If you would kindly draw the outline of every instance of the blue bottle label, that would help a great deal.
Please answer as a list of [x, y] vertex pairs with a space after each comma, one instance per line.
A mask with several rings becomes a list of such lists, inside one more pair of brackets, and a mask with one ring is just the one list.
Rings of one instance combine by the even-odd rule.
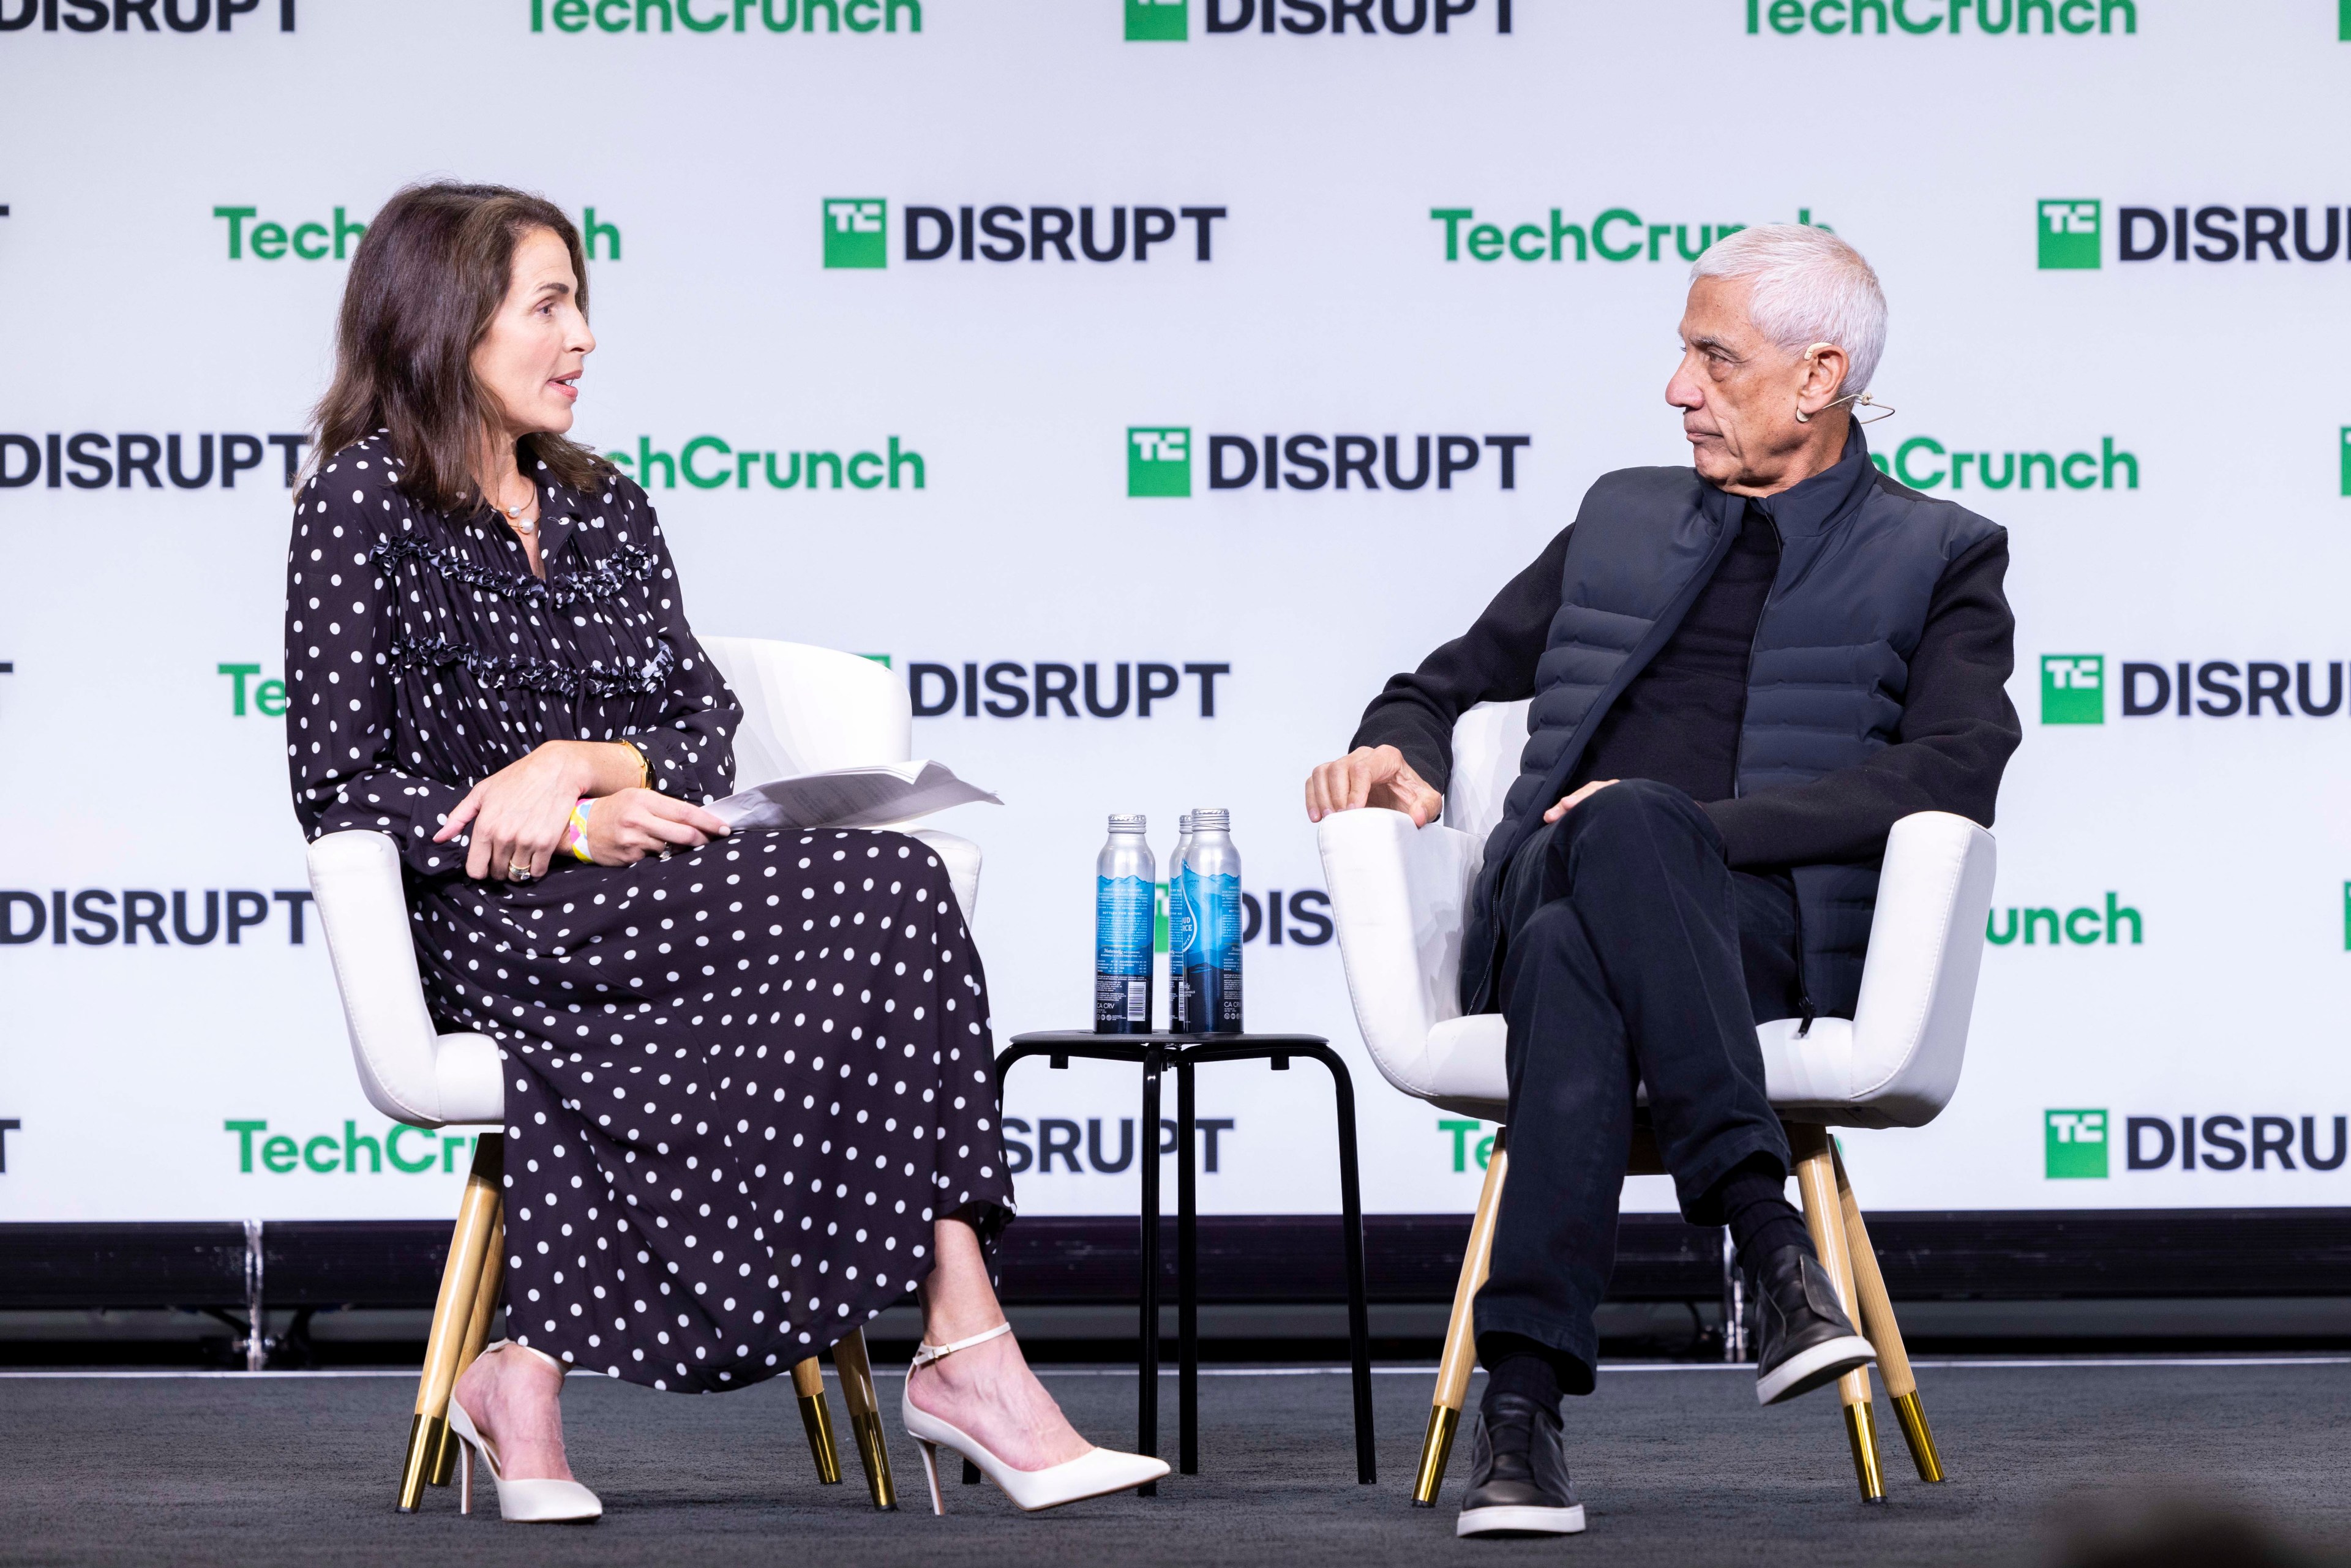
[[1204, 877], [1186, 866], [1181, 873], [1182, 902], [1192, 916], [1191, 939], [1183, 954], [1186, 1013], [1186, 1027], [1194, 1031], [1238, 1031], [1243, 1029], [1241, 968], [1243, 925], [1238, 877], [1228, 873]]
[[1148, 1031], [1156, 887], [1140, 877], [1097, 877], [1096, 986], [1094, 1017], [1096, 1032], [1144, 1032]]
[[1149, 977], [1152, 966], [1155, 895], [1154, 884], [1134, 876], [1097, 879], [1097, 974]]

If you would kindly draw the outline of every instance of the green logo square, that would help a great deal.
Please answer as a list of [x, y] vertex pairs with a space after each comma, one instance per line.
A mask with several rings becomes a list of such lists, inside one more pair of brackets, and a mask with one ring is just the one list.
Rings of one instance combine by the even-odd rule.
[[2108, 1176], [2107, 1112], [2103, 1109], [2077, 1109], [2074, 1110], [2049, 1110], [2044, 1113], [2046, 1179], [2104, 1179]]
[[[2351, 426], [2345, 426], [2340, 431], [2341, 483], [2342, 495], [2351, 498]], [[2345, 0], [2346, 6], [2351, 6], [2351, 0]]]
[[1187, 40], [1188, 0], [1124, 0], [1124, 35], [1126, 41], [1184, 41]]
[[1188, 497], [1191, 494], [1189, 427], [1129, 427], [1126, 434], [1129, 497]]
[[2042, 724], [2104, 724], [2104, 660], [2101, 654], [2045, 654], [2041, 657]]
[[2096, 200], [2043, 200], [2038, 203], [2038, 265], [2040, 269], [2097, 269], [2101, 267], [2102, 203]]
[[824, 225], [823, 267], [828, 268], [883, 268], [887, 267], [886, 200], [868, 198], [826, 198], [822, 204]]

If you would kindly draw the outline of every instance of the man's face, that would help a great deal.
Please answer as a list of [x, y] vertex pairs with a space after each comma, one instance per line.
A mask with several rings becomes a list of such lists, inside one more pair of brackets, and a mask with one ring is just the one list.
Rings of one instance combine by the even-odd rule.
[[1685, 352], [1666, 392], [1668, 402], [1683, 411], [1683, 424], [1698, 474], [1713, 484], [1742, 492], [1773, 488], [1797, 451], [1821, 433], [1818, 424], [1799, 423], [1793, 415], [1806, 385], [1808, 368], [1802, 357], [1776, 346], [1751, 324], [1747, 308], [1751, 286], [1748, 279], [1707, 277], [1693, 283], [1678, 330]]

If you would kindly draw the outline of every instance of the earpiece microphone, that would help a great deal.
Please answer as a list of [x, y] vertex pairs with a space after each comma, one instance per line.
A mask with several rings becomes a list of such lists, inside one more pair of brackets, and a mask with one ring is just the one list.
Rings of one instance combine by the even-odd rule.
[[[1832, 401], [1819, 412], [1823, 413], [1844, 403], [1853, 403], [1855, 407], [1855, 423], [1864, 424], [1879, 422], [1897, 413], [1896, 409], [1878, 402], [1867, 392], [1848, 394]], [[1821, 349], [1836, 347], [1827, 342], [1817, 342], [1807, 348], [1802, 356], [1808, 367]], [[1800, 402], [1795, 411], [1796, 423], [1808, 423], [1813, 416], [1805, 413]], [[1865, 419], [1860, 417], [1860, 409], [1874, 408], [1880, 410], [1875, 418]]]

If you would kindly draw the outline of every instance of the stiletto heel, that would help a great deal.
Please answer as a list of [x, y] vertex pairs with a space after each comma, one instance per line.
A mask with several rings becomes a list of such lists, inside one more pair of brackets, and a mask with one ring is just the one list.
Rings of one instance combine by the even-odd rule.
[[1171, 1467], [1157, 1458], [1096, 1448], [1075, 1459], [1035, 1471], [1014, 1468], [957, 1427], [914, 1406], [911, 1396], [914, 1372], [949, 1355], [1011, 1333], [1008, 1322], [969, 1338], [941, 1346], [922, 1343], [909, 1368], [902, 1402], [902, 1416], [907, 1432], [922, 1448], [935, 1512], [944, 1513], [943, 1498], [938, 1486], [935, 1450], [941, 1445], [955, 1448], [989, 1477], [1020, 1510], [1033, 1511], [1144, 1485], [1168, 1476]]
[[935, 1517], [944, 1515], [944, 1500], [939, 1480], [935, 1444], [917, 1438]]
[[[452, 1393], [447, 1408], [450, 1428], [460, 1443], [461, 1512], [470, 1512], [472, 1495], [472, 1457], [477, 1452], [489, 1471], [498, 1500], [501, 1519], [517, 1521], [556, 1522], [589, 1522], [601, 1516], [601, 1501], [591, 1490], [574, 1480], [507, 1479], [503, 1474], [496, 1452], [483, 1437], [475, 1420]], [[508, 1346], [509, 1341], [485, 1347], [485, 1354]]]

